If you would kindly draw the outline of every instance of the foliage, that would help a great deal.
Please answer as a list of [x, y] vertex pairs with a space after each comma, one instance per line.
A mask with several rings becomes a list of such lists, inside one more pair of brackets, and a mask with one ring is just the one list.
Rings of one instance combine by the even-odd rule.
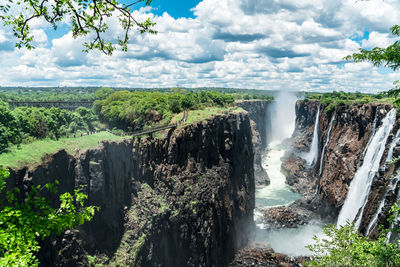
[[327, 237], [320, 240], [316, 237], [313, 239], [317, 242], [313, 245], [307, 246], [314, 254], [313, 259], [307, 264], [310, 266], [400, 266], [400, 251], [396, 245], [398, 244], [388, 243], [384, 235], [382, 235], [376, 240], [369, 240], [365, 237], [360, 235], [353, 225], [348, 223], [347, 225], [337, 228], [333, 225], [327, 225], [324, 229], [325, 236]]
[[[9, 151], [10, 146], [33, 142], [34, 140], [50, 138], [55, 139], [90, 131], [101, 130], [107, 126], [111, 129], [117, 128], [130, 131], [160, 123], [168, 123], [174, 115], [186, 110], [201, 110], [212, 107], [225, 107], [231, 105], [235, 100], [252, 99], [272, 100], [270, 91], [224, 88], [194, 88], [189, 89], [179, 88], [161, 88], [153, 89], [123, 88], [91, 87], [85, 88], [77, 87], [29, 88], [18, 88], [0, 87], [0, 154]], [[76, 102], [96, 100], [92, 109], [81, 107], [73, 111], [69, 111], [57, 108], [18, 107], [13, 108], [6, 102], [11, 101], [31, 102], [54, 101], [69, 101]], [[107, 124], [100, 123], [100, 119]]]
[[167, 93], [171, 92], [178, 93], [187, 93], [185, 92], [197, 93], [203, 91], [209, 92], [214, 91], [224, 94], [231, 94], [236, 100], [247, 99], [251, 99], [272, 100], [274, 95], [278, 91], [247, 89], [223, 88], [141, 88], [109, 88], [105, 87], [101, 88], [97, 87], [0, 87], [0, 100], [7, 101], [7, 100], [16, 101], [93, 101], [97, 99], [103, 99], [111, 93], [115, 91], [123, 91], [158, 92]]
[[136, 91], [132, 92], [126, 91], [116, 91], [105, 99], [95, 101], [93, 108], [100, 118], [106, 122], [112, 127], [117, 127], [126, 130], [138, 130], [155, 123], [165, 122], [169, 122], [173, 114], [179, 113], [185, 110], [189, 110], [202, 109], [213, 106], [220, 107], [224, 107], [233, 104], [234, 100], [233, 96], [228, 94], [223, 94], [216, 92], [206, 92], [204, 91], [196, 93], [182, 91], [165, 93], [157, 92], [144, 92]]
[[36, 164], [40, 163], [45, 155], [55, 153], [63, 148], [69, 153], [73, 155], [78, 150], [79, 150], [97, 147], [102, 140], [118, 141], [124, 138], [105, 131], [94, 133], [94, 134], [82, 136], [78, 135], [67, 138], [68, 137], [63, 137], [58, 140], [49, 139], [49, 138], [32, 141], [32, 142], [18, 146], [15, 145], [8, 148], [8, 152], [6, 153], [0, 154], [0, 161], [2, 165], [14, 168], [22, 167], [28, 165]]
[[94, 101], [96, 98], [95, 92], [103, 88], [95, 87], [0, 87], [0, 100], [7, 101], [7, 100], [14, 101]]
[[[395, 71], [400, 68], [400, 41], [395, 41], [394, 43], [385, 48], [376, 47], [371, 50], [361, 49], [360, 48], [359, 53], [355, 53], [351, 55], [345, 57], [344, 59], [348, 60], [352, 60], [355, 62], [371, 62], [375, 67], [384, 66], [390, 68]], [[398, 106], [400, 106], [400, 98], [397, 97], [400, 95], [400, 84], [399, 80], [394, 82], [395, 87], [387, 93], [389, 97], [395, 97], [397, 98], [394, 103]], [[400, 25], [395, 25], [390, 29], [391, 33], [395, 36], [400, 36]]]
[[[377, 67], [382, 65], [390, 68], [394, 70], [399, 69], [400, 65], [400, 41], [396, 41], [391, 45], [385, 48], [376, 47], [371, 50], [367, 50], [360, 48], [359, 53], [355, 53], [351, 55], [345, 57], [346, 60], [352, 60], [356, 62], [362, 62], [367, 61], [373, 63]], [[400, 36], [400, 25], [395, 25], [390, 29], [393, 35]]]
[[[72, 36], [75, 38], [89, 35], [92, 41], [83, 43], [86, 51], [93, 49], [97, 49], [110, 56], [115, 49], [115, 44], [119, 45], [123, 51], [127, 51], [127, 44], [129, 40], [129, 35], [131, 30], [136, 28], [141, 33], [149, 33], [154, 34], [158, 33], [153, 28], [156, 24], [149, 19], [141, 21], [134, 17], [133, 6], [139, 3], [150, 5], [153, 0], [131, 0], [127, 1], [109, 0], [56, 0], [52, 1], [44, 0], [23, 0], [19, 1], [7, 0], [3, 0], [0, 4], [0, 18], [5, 26], [11, 26], [15, 37], [19, 40], [15, 46], [19, 48], [26, 46], [29, 50], [33, 48], [34, 37], [31, 32], [30, 25], [31, 21], [39, 19], [48, 23], [56, 30], [63, 20], [68, 20]], [[111, 17], [118, 17], [120, 25], [123, 31], [122, 36], [114, 36], [106, 38], [109, 27], [106, 22]], [[14, 14], [15, 10], [19, 11]]]
[[305, 99], [313, 99], [320, 100], [321, 104], [326, 105], [325, 111], [328, 115], [336, 110], [338, 106], [345, 104], [351, 104], [356, 103], [360, 104], [371, 103], [384, 103], [386, 102], [393, 103], [394, 99], [388, 98], [386, 94], [382, 93], [376, 94], [377, 95], [357, 92], [354, 93], [338, 91], [332, 91], [334, 92], [322, 93], [305, 93]]
[[20, 144], [24, 142], [29, 142], [36, 139], [51, 138], [58, 139], [69, 134], [73, 134], [79, 131], [92, 131], [96, 129], [97, 116], [92, 110], [82, 107], [72, 111], [54, 108], [19, 107], [12, 109], [4, 102], [0, 101], [0, 154], [6, 151], [9, 146], [13, 144]]
[[9, 175], [8, 171], [4, 169], [0, 169], [0, 189], [1, 193], [6, 195], [6, 201], [2, 198], [0, 213], [0, 266], [36, 266], [39, 264], [34, 254], [39, 251], [38, 239], [50, 236], [52, 234], [61, 234], [64, 230], [75, 227], [91, 220], [95, 212], [98, 208], [92, 206], [84, 207], [84, 203], [87, 198], [87, 196], [77, 190], [73, 194], [65, 193], [59, 196], [60, 204], [59, 208], [53, 208], [40, 193], [44, 191], [56, 192], [56, 184], [47, 184], [43, 186], [38, 186], [32, 187], [30, 191], [23, 201], [19, 198], [20, 192], [18, 188], [11, 190], [5, 190], [6, 186], [6, 179]]

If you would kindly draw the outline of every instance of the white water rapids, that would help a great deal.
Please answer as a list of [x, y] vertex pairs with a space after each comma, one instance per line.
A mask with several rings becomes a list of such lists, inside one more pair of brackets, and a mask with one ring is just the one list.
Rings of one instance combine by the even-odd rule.
[[282, 158], [285, 152], [284, 141], [292, 135], [295, 124], [295, 102], [297, 98], [289, 94], [285, 94], [277, 97], [275, 102], [268, 110], [271, 114], [272, 133], [270, 135], [271, 139], [267, 148], [262, 155], [262, 164], [270, 179], [270, 185], [256, 191], [256, 201], [255, 220], [258, 227], [256, 237], [256, 241], [260, 243], [266, 243], [272, 247], [275, 252], [283, 253], [292, 256], [304, 256], [311, 255], [309, 250], [304, 246], [312, 244], [314, 235], [322, 236], [322, 227], [319, 222], [315, 222], [295, 228], [286, 228], [270, 230], [265, 229], [266, 227], [261, 220], [262, 215], [261, 210], [264, 208], [289, 205], [303, 196], [292, 191], [286, 183], [286, 178], [281, 172]]

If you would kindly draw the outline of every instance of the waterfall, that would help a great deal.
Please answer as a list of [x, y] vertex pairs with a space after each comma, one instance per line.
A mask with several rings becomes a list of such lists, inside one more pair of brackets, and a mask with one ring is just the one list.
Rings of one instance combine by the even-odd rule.
[[323, 175], [322, 174], [324, 162], [324, 157], [325, 151], [330, 139], [331, 130], [333, 125], [333, 123], [335, 119], [335, 114], [333, 114], [333, 115], [330, 122], [328, 131], [326, 140], [323, 147], [320, 161], [319, 176]]
[[314, 126], [313, 137], [310, 149], [309, 151], [304, 157], [307, 163], [307, 165], [311, 165], [316, 162], [316, 161], [318, 158], [318, 141], [319, 135], [318, 137], [319, 129], [319, 123], [320, 111], [320, 107], [319, 105], [318, 109]]
[[382, 200], [377, 210], [369, 224], [366, 231], [366, 236], [368, 236], [372, 227], [373, 227], [377, 220], [386, 202], [386, 199], [390, 191], [395, 190], [400, 179], [400, 175], [398, 175], [394, 178], [393, 178], [390, 184], [386, 189]]
[[386, 163], [392, 160], [393, 158], [393, 151], [395, 146], [397, 145], [400, 140], [400, 129], [399, 129], [396, 134], [390, 146], [386, 160]]
[[[400, 218], [400, 217], [398, 213], [395, 213], [394, 215], [395, 217], [392, 223], [391, 224], [390, 228], [392, 229], [397, 225], [398, 225]], [[390, 242], [391, 237], [393, 232], [393, 230], [389, 231], [388, 232], [386, 238], [387, 236], [387, 242]], [[400, 189], [397, 194], [396, 203], [399, 203], [400, 197]]]
[[375, 135], [377, 122], [378, 116], [378, 109], [376, 109], [372, 126], [371, 131], [371, 138], [369, 140], [364, 150], [363, 151], [361, 158], [362, 159], [361, 162], [358, 163], [358, 166], [359, 168], [362, 163], [362, 161], [364, 158], [370, 143], [371, 143], [372, 139], [372, 135], [373, 136]]
[[345, 225], [347, 220], [353, 222], [359, 212], [359, 215], [354, 227], [358, 229], [360, 224], [364, 209], [369, 193], [372, 181], [379, 168], [380, 161], [384, 152], [387, 139], [393, 127], [396, 116], [396, 109], [391, 109], [382, 121], [382, 124], [376, 132], [372, 135], [367, 147], [363, 162], [356, 172], [354, 177], [351, 181], [347, 196], [338, 218], [337, 224], [338, 226]]

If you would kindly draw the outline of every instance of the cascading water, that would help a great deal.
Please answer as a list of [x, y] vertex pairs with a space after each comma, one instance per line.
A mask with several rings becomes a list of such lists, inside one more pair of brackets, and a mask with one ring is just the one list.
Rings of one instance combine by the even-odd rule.
[[[399, 214], [395, 212], [394, 215], [395, 216], [393, 222], [391, 224], [390, 228], [392, 229], [396, 226], [398, 227], [400, 219], [400, 215]], [[387, 236], [387, 242], [391, 242], [392, 241], [391, 238], [393, 234], [393, 231], [388, 231]], [[396, 203], [399, 203], [400, 199], [400, 190], [398, 190], [396, 201]], [[395, 232], [396, 236], [397, 235], [399, 234]]]
[[358, 229], [360, 224], [364, 209], [370, 190], [373, 179], [378, 170], [380, 161], [384, 152], [386, 142], [395, 122], [396, 114], [396, 109], [391, 109], [382, 121], [382, 124], [376, 132], [372, 135], [367, 147], [363, 162], [363, 163], [358, 169], [350, 185], [347, 196], [338, 218], [337, 224], [338, 226], [345, 225], [347, 221], [353, 222], [358, 213], [359, 215], [354, 226]]
[[385, 205], [387, 196], [391, 191], [396, 189], [397, 185], [400, 180], [400, 175], [398, 175], [392, 179], [390, 185], [386, 188], [385, 193], [381, 202], [377, 210], [369, 224], [366, 231], [366, 236], [368, 236], [372, 228], [376, 223], [378, 219], [378, 217], [381, 213], [384, 206]]
[[[266, 230], [261, 220], [262, 216], [261, 210], [264, 208], [286, 205], [286, 206], [303, 197], [303, 196], [290, 190], [290, 188], [286, 183], [286, 178], [281, 172], [282, 158], [285, 152], [284, 140], [290, 137], [294, 129], [295, 123], [295, 108], [296, 97], [288, 93], [284, 93], [277, 97], [275, 103], [270, 107], [271, 119], [271, 133], [269, 133], [269, 145], [263, 155], [262, 164], [268, 174], [270, 181], [270, 185], [256, 191], [256, 201], [255, 220], [258, 227], [256, 237], [256, 241], [261, 243], [266, 242], [277, 252], [286, 254], [290, 256], [301, 256], [310, 255], [310, 251], [305, 246], [313, 243], [313, 235], [322, 235], [322, 229], [320, 223], [316, 222], [294, 228], [287, 228]], [[319, 115], [317, 115], [316, 124], [319, 120]], [[317, 153], [318, 155], [318, 145], [316, 145]], [[316, 128], [318, 132], [318, 124]]]
[[324, 157], [326, 148], [329, 143], [331, 131], [332, 129], [333, 123], [335, 119], [335, 114], [333, 114], [333, 115], [330, 122], [328, 131], [325, 143], [324, 144], [321, 155], [319, 171], [319, 176], [321, 176], [323, 171], [324, 161]]
[[313, 137], [311, 145], [309, 152], [304, 155], [304, 158], [309, 166], [310, 166], [316, 162], [318, 158], [318, 150], [319, 128], [319, 127], [320, 107], [319, 105], [314, 126]]
[[256, 206], [259, 208], [287, 205], [302, 197], [301, 195], [292, 192], [286, 182], [286, 177], [281, 172], [282, 158], [285, 152], [283, 145], [284, 140], [290, 137], [295, 127], [295, 111], [294, 109], [297, 98], [289, 93], [283, 92], [276, 98], [276, 100], [269, 108], [268, 113], [271, 113], [271, 125], [270, 132], [268, 134], [270, 140], [267, 148], [262, 155], [262, 166], [266, 171], [270, 180], [270, 185], [261, 189], [256, 190]]
[[387, 163], [393, 159], [393, 151], [395, 147], [398, 143], [400, 140], [400, 129], [399, 129], [396, 134], [390, 146], [386, 160], [386, 164]]
[[[376, 131], [376, 127], [378, 118], [378, 109], [376, 109], [372, 126], [371, 131], [371, 137], [375, 135]], [[370, 138], [361, 156], [361, 159], [364, 159], [366, 153], [370, 143], [371, 143], [372, 139], [373, 138]], [[358, 167], [360, 167], [363, 161], [362, 160], [358, 163]]]

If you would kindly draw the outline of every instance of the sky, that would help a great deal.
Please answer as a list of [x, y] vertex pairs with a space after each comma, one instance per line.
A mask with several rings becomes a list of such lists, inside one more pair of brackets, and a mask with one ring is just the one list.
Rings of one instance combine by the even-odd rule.
[[[73, 39], [66, 20], [56, 33], [41, 20], [32, 21], [31, 25], [35, 38], [36, 49], [32, 50], [14, 48], [15, 40], [9, 27], [0, 25], [0, 86], [100, 86], [145, 88], [168, 87], [221, 87], [278, 90], [312, 91], [381, 92], [393, 88], [393, 81], [400, 79], [400, 72], [394, 72], [386, 68], [375, 68], [369, 63], [356, 63], [344, 61], [343, 57], [355, 52], [360, 48], [369, 49], [376, 46], [384, 47], [397, 40], [389, 31], [390, 27], [400, 23], [400, 0], [374, 0], [366, 1], [344, 0], [154, 0], [151, 7], [138, 6], [133, 14], [140, 20], [150, 18], [156, 22], [157, 35], [141, 34], [133, 30], [127, 52], [115, 51], [111, 57], [96, 51], [82, 53], [82, 44], [88, 37]], [[117, 19], [108, 19], [110, 30], [106, 35], [113, 39], [122, 32]]]

